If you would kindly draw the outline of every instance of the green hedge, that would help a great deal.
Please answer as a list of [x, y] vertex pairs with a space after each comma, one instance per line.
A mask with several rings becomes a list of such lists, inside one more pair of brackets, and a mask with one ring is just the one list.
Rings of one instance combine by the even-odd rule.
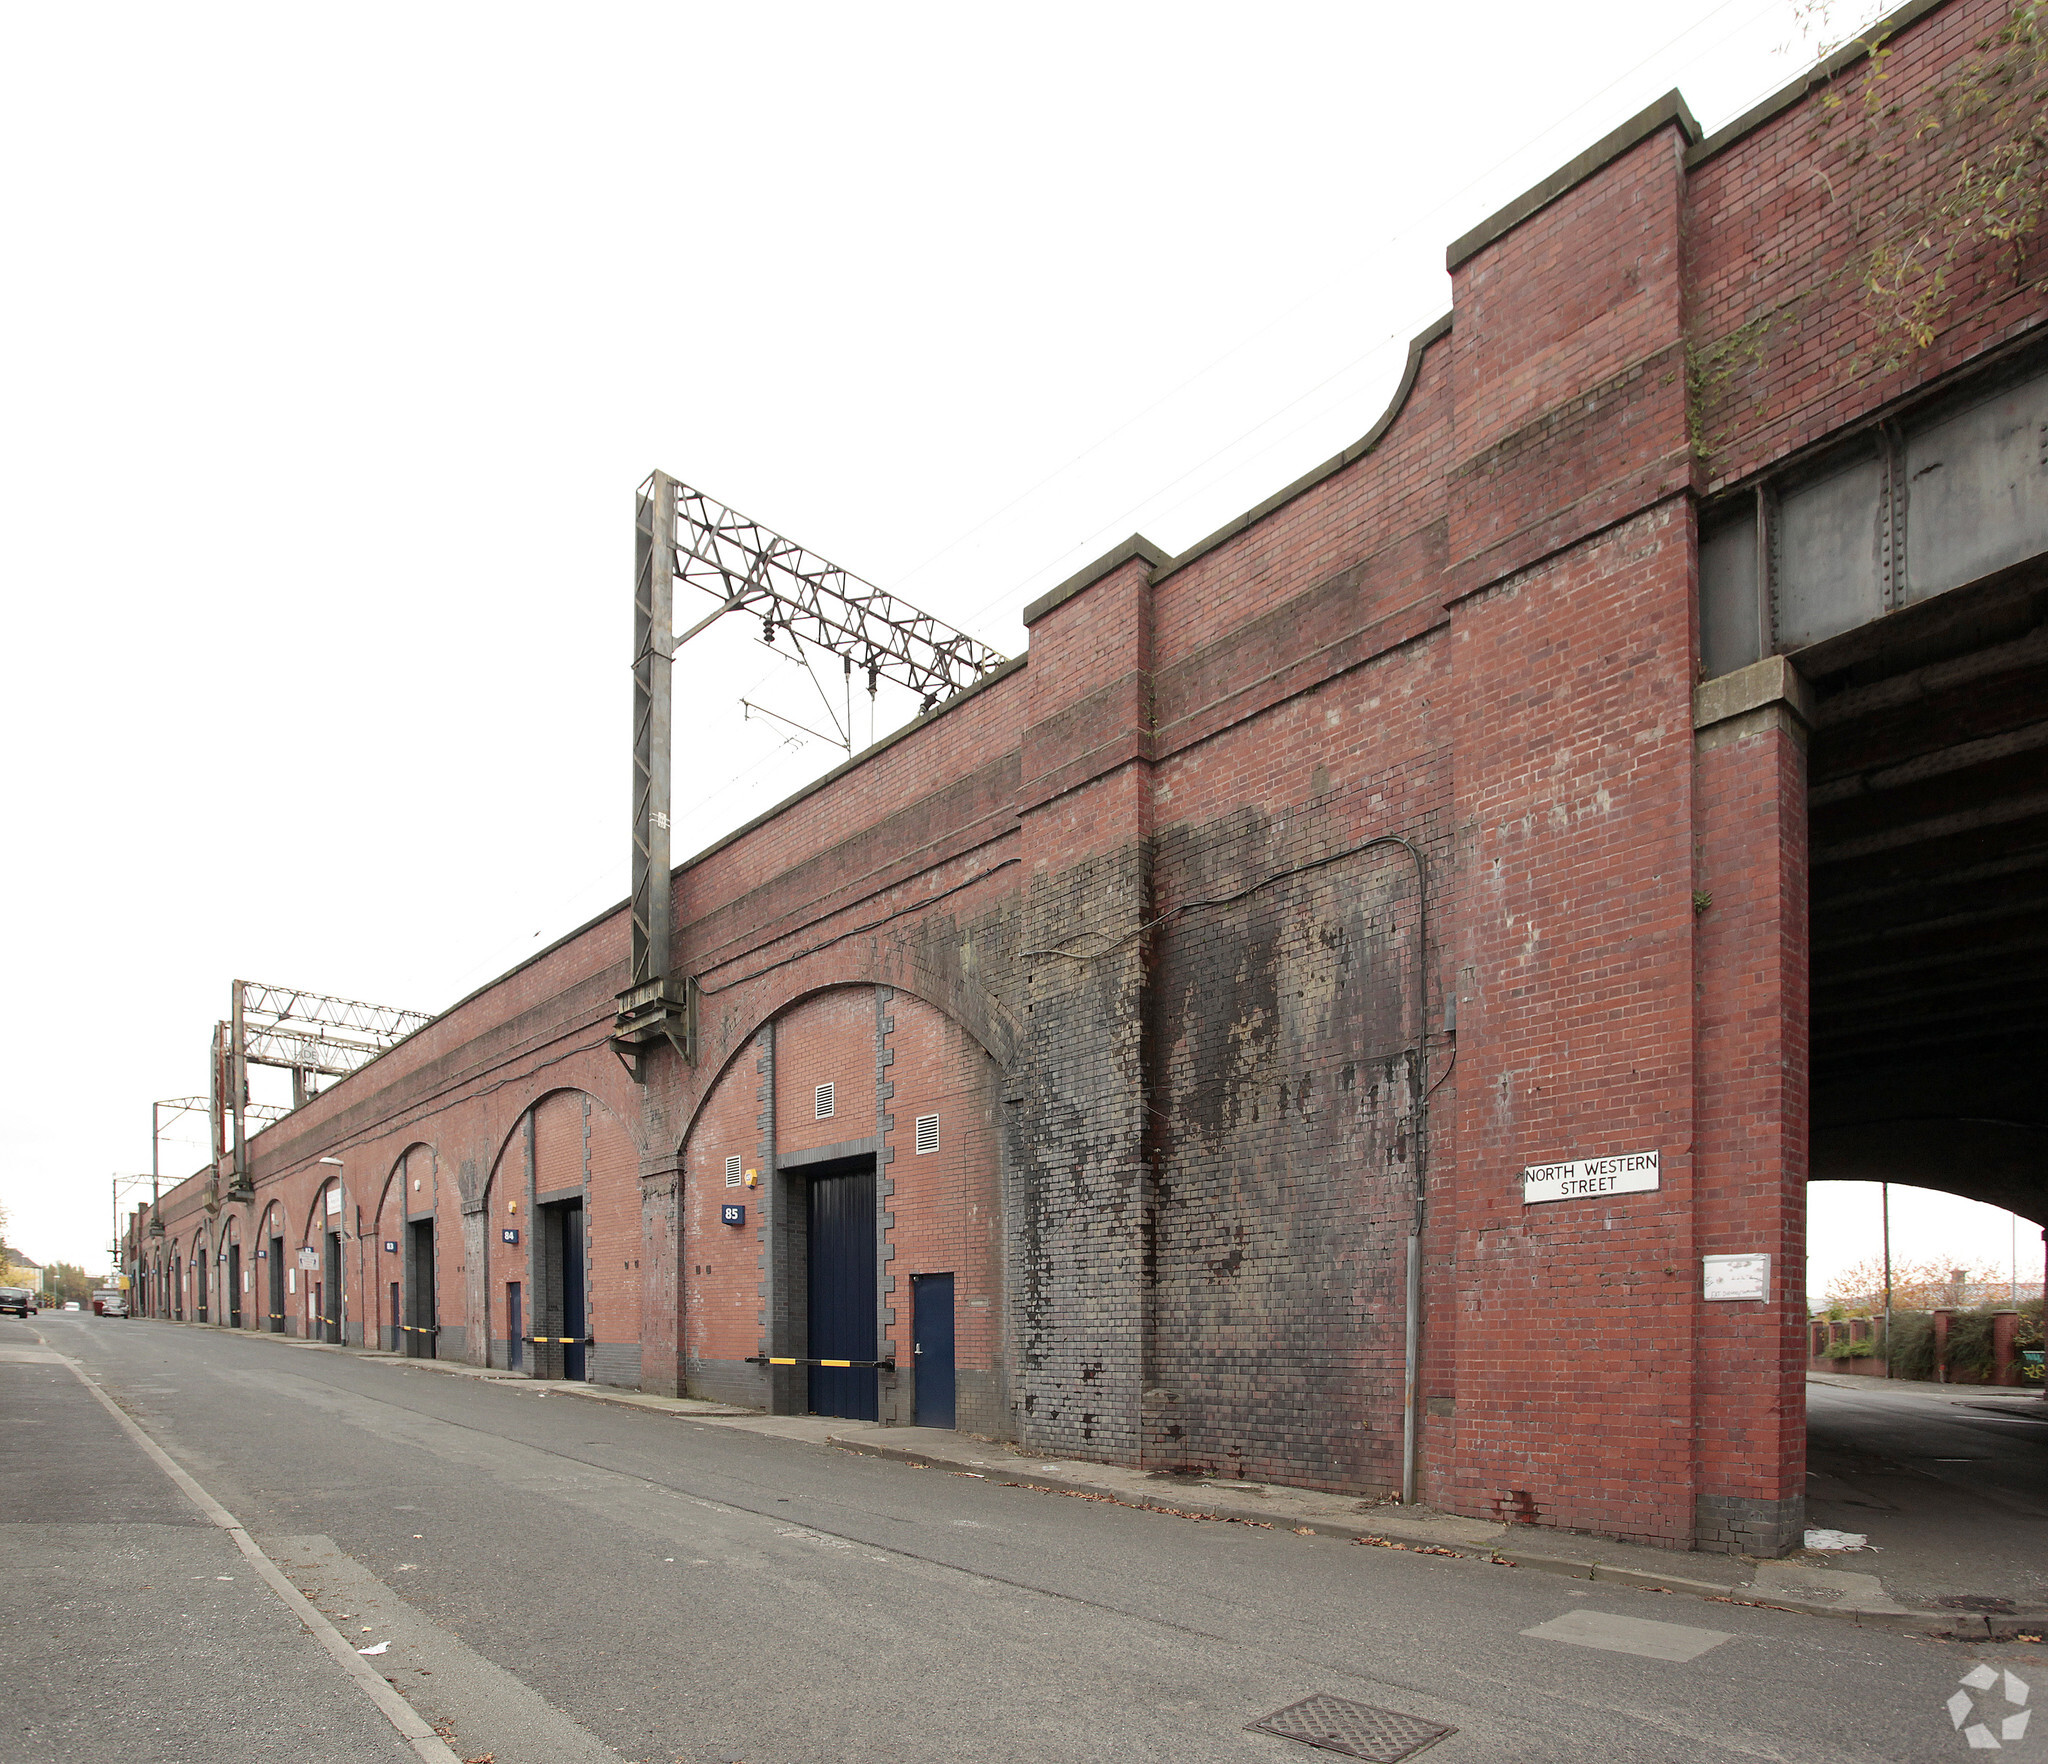
[[[1946, 1359], [1951, 1379], [1987, 1381], [1995, 1374], [1992, 1340], [1994, 1311], [2016, 1308], [1998, 1306], [1952, 1312], [1949, 1320]], [[1894, 1311], [1891, 1376], [1901, 1379], [1935, 1381], [1934, 1316], [1929, 1312]], [[2015, 1352], [2042, 1345], [2042, 1300], [2032, 1299], [2020, 1303]]]

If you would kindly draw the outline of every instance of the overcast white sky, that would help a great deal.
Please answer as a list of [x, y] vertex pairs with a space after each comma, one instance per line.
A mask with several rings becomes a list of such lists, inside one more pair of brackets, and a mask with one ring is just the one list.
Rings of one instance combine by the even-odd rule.
[[[148, 1170], [150, 1100], [204, 1090], [206, 1040], [236, 974], [436, 1011], [626, 893], [631, 496], [657, 464], [1011, 654], [1024, 602], [1134, 529], [1179, 549], [1365, 431], [1389, 398], [1410, 336], [1449, 307], [1444, 244], [1675, 84], [1710, 129], [1790, 78], [1812, 57], [1787, 0], [1597, 0], [1563, 7], [1207, 6], [1164, 6], [14, 6], [0, 18], [0, 307], [7, 347], [0, 468], [7, 818], [0, 1190], [18, 1244], [41, 1258], [104, 1263], [111, 1173]], [[811, 687], [731, 620], [678, 666], [678, 856], [761, 811], [839, 757], [739, 708], [743, 694], [816, 726]], [[178, 1175], [204, 1158], [198, 1121], [164, 1151]]]

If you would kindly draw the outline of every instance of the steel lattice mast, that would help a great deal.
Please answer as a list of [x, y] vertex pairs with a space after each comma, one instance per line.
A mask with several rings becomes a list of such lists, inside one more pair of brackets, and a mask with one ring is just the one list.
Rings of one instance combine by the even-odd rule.
[[[640, 486], [636, 500], [632, 936], [633, 984], [620, 996], [616, 1044], [633, 1054], [648, 1041], [667, 1038], [686, 1059], [694, 1059], [694, 995], [687, 982], [674, 983], [670, 971], [671, 660], [680, 647], [727, 613], [746, 611], [760, 616], [769, 640], [778, 629], [865, 672], [870, 692], [884, 679], [917, 693], [924, 712], [1005, 664], [1001, 653], [658, 470]], [[678, 637], [673, 633], [676, 584], [699, 588], [720, 603]]]
[[232, 1187], [241, 1192], [250, 1186], [247, 1152], [247, 1120], [254, 1115], [261, 1122], [271, 1110], [248, 1099], [248, 1067], [258, 1065], [287, 1069], [293, 1073], [293, 1108], [301, 1106], [316, 1092], [316, 1079], [345, 1077], [432, 1020], [432, 1014], [311, 992], [305, 989], [236, 979], [233, 984], [230, 1020], [215, 1026], [210, 1107], [216, 1168], [232, 1137]]

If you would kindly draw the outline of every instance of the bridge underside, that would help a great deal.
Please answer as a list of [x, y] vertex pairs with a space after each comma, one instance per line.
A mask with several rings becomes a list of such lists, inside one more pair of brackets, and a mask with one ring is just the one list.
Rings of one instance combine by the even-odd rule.
[[2048, 634], [2048, 560], [2036, 559], [1982, 583], [1954, 590], [1796, 654], [1794, 661], [1814, 689], [1817, 718], [1809, 752], [1812, 882], [1812, 1178], [1903, 1182], [1986, 1202], [2048, 1225]]

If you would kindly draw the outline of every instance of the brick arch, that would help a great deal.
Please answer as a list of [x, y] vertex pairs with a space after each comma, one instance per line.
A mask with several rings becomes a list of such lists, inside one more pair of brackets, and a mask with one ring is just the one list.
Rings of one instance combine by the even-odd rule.
[[[284, 1330], [291, 1313], [287, 1295], [282, 1319], [274, 1319], [270, 1310], [271, 1244], [273, 1240], [289, 1244], [289, 1217], [282, 1199], [273, 1195], [254, 1213], [253, 1242], [245, 1252], [247, 1266], [251, 1271], [250, 1303], [244, 1309], [250, 1316], [249, 1326], [261, 1333]], [[280, 1261], [278, 1277], [282, 1289], [285, 1263]]]
[[723, 1083], [733, 1063], [752, 1054], [763, 1027], [787, 1017], [809, 1001], [839, 990], [885, 988], [926, 1005], [956, 1024], [981, 1046], [998, 1068], [1008, 1068], [1015, 1056], [1022, 1038], [1009, 1023], [1007, 1008], [983, 989], [964, 980], [960, 986], [909, 983], [891, 974], [874, 974], [862, 972], [791, 987], [776, 995], [773, 1005], [762, 1009], [749, 1001], [741, 1021], [747, 1025], [743, 1033], [734, 1033], [723, 1059], [691, 1103], [673, 1145], [680, 1157], [703, 1107], [719, 1084]]
[[209, 1323], [214, 1319], [216, 1295], [211, 1278], [212, 1266], [213, 1238], [211, 1221], [203, 1221], [194, 1229], [188, 1245], [185, 1266], [190, 1289], [185, 1300], [189, 1320], [197, 1320], [202, 1305]]
[[215, 1313], [209, 1320], [229, 1328], [238, 1309], [241, 1313], [243, 1328], [249, 1325], [249, 1307], [233, 1282], [237, 1269], [227, 1258], [233, 1249], [242, 1250], [244, 1271], [253, 1265], [250, 1259], [251, 1243], [245, 1213], [253, 1209], [248, 1202], [237, 1202], [223, 1206], [215, 1221], [216, 1237], [211, 1252], [214, 1259], [211, 1264], [216, 1276]]
[[[915, 1409], [912, 1331], [916, 1275], [949, 1274], [956, 1318], [957, 1419], [973, 1430], [999, 1437], [1013, 1428], [1007, 1406], [1001, 1141], [998, 1116], [1003, 1066], [982, 1035], [937, 1001], [904, 988], [854, 980], [793, 995], [724, 1063], [703, 1092], [678, 1148], [682, 1364], [692, 1392], [792, 1411], [808, 1406], [807, 1375], [765, 1372], [755, 1356], [808, 1354], [806, 1213], [811, 1169], [844, 1169], [844, 1159], [872, 1158], [875, 1177], [876, 1352], [904, 1369], [881, 1377], [876, 1405], [885, 1420], [909, 1421]], [[941, 1122], [937, 1145], [919, 1153], [915, 1121], [929, 1113]], [[725, 1186], [727, 1157], [760, 1174], [755, 1188]], [[814, 1114], [817, 1087], [830, 1081], [838, 1092], [829, 1118]], [[727, 1224], [721, 1211], [728, 1202], [748, 1208], [742, 1225]]]
[[324, 1207], [322, 1197], [327, 1187], [341, 1184], [342, 1176], [329, 1166], [315, 1165], [316, 1169], [326, 1170], [330, 1172], [317, 1182], [307, 1203], [300, 1234], [300, 1243], [313, 1244], [323, 1229]]
[[[418, 1173], [434, 1179], [433, 1204], [438, 1207], [439, 1148], [432, 1142], [416, 1139], [407, 1142], [388, 1165], [367, 1213], [366, 1228], [356, 1244], [360, 1317], [353, 1319], [362, 1326], [364, 1345], [374, 1340], [384, 1351], [397, 1351], [402, 1344], [398, 1328], [402, 1319], [394, 1310], [389, 1288], [394, 1280], [403, 1283], [404, 1249], [403, 1229], [407, 1212], [408, 1183], [416, 1160], [423, 1165]], [[384, 1252], [382, 1245], [387, 1240], [401, 1243], [397, 1253]]]
[[[414, 1140], [407, 1143], [389, 1167], [379, 1191], [376, 1210], [373, 1217], [381, 1221], [385, 1205], [395, 1190], [400, 1196], [399, 1222], [411, 1208], [408, 1201], [411, 1191], [407, 1185], [415, 1176], [429, 1183], [421, 1191], [424, 1205], [438, 1208], [438, 1184], [442, 1162], [437, 1146], [425, 1140]], [[425, 1153], [425, 1163], [419, 1169], [414, 1169], [415, 1154]]]
[[629, 1118], [597, 1091], [587, 1086], [550, 1082], [539, 1087], [519, 1106], [499, 1136], [480, 1192], [487, 1202], [497, 1191], [501, 1172], [505, 1166], [508, 1153], [515, 1153], [529, 1116], [552, 1098], [568, 1095], [584, 1097], [633, 1142], [636, 1154], [643, 1148]]
[[[481, 1189], [483, 1285], [479, 1310], [494, 1365], [510, 1359], [509, 1281], [521, 1283], [524, 1328], [532, 1333], [552, 1300], [556, 1270], [545, 1263], [537, 1198], [576, 1191], [583, 1201], [585, 1333], [594, 1338], [584, 1357], [589, 1381], [636, 1386], [641, 1379], [642, 1287], [646, 1279], [639, 1174], [642, 1142], [627, 1117], [591, 1087], [556, 1083], [540, 1088], [526, 1100], [501, 1138]], [[522, 1355], [526, 1368], [542, 1376], [560, 1375], [553, 1355]], [[516, 1223], [521, 1233], [517, 1247], [503, 1244], [502, 1231]]]

